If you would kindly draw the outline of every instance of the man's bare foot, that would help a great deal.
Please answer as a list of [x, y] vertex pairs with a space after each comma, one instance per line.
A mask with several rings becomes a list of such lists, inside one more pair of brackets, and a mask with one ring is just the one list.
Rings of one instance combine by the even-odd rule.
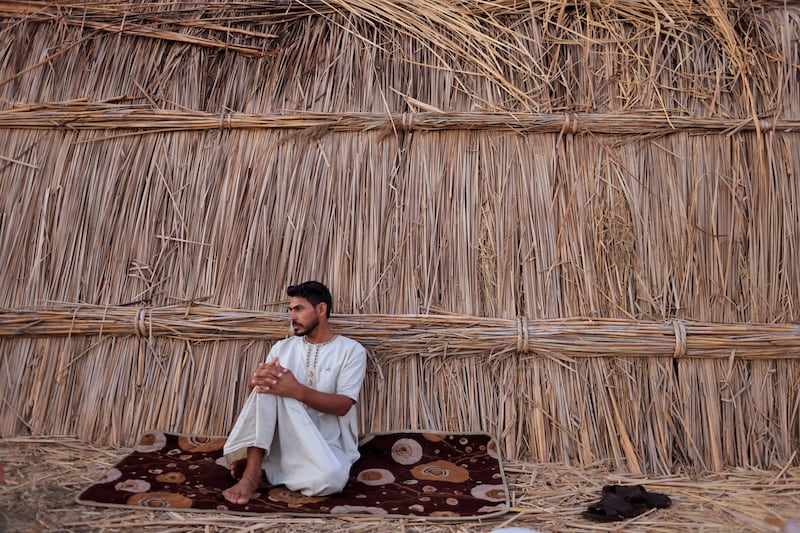
[[260, 483], [260, 479], [257, 479], [247, 472], [244, 472], [240, 480], [233, 486], [222, 493], [225, 499], [231, 503], [238, 504], [244, 504], [248, 503], [257, 489]]

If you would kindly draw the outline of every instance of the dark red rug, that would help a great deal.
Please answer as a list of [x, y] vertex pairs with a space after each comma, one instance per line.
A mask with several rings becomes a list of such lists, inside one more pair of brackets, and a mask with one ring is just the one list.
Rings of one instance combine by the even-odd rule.
[[351, 470], [351, 478], [342, 493], [324, 497], [306, 497], [283, 486], [264, 488], [245, 506], [226, 502], [221, 493], [232, 484], [226, 459], [222, 456], [223, 438], [178, 435], [152, 431], [143, 435], [133, 452], [124, 458], [100, 480], [83, 491], [76, 500], [81, 504], [114, 507], [225, 512], [240, 514], [274, 513], [307, 516], [327, 516], [331, 515], [417, 517], [465, 520], [495, 516], [509, 511], [508, 488], [495, 442], [489, 435], [478, 433], [450, 433], [404, 432], [373, 434], [363, 437], [360, 445], [361, 457]]

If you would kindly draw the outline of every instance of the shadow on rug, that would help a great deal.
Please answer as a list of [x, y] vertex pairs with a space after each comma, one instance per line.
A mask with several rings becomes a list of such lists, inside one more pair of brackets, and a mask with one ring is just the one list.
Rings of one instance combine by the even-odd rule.
[[153, 431], [143, 435], [134, 451], [106, 473], [105, 477], [82, 492], [77, 499], [79, 504], [133, 508], [163, 508], [174, 510], [227, 512], [246, 515], [269, 513], [309, 516], [347, 515], [352, 516], [374, 515], [466, 520], [496, 516], [509, 511], [507, 484], [494, 440], [487, 434], [459, 433], [402, 432], [371, 434], [362, 438], [360, 445], [361, 458], [353, 465], [350, 478], [342, 493], [324, 497], [307, 497], [281, 486], [261, 489], [247, 505], [236, 505], [223, 500], [222, 491], [233, 484], [226, 459], [221, 455], [225, 438], [174, 435]]

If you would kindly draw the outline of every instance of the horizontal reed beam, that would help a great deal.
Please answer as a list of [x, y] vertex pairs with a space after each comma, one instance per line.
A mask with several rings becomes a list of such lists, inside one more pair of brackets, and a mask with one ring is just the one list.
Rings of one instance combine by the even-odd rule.
[[[447, 315], [374, 315], [338, 315], [331, 319], [336, 330], [374, 349], [397, 357], [411, 354], [454, 355], [489, 353], [497, 355], [510, 352], [535, 353], [556, 357], [631, 356], [762, 359], [800, 358], [800, 324], [713, 323], [682, 320], [651, 322], [601, 318], [535, 319], [508, 319]], [[202, 305], [137, 308], [124, 306], [110, 307], [88, 305], [23, 309], [0, 309], [0, 337], [55, 337], [96, 335], [113, 336], [167, 337], [196, 342], [227, 340], [278, 340], [289, 335], [286, 313], [231, 309]]]
[[332, 131], [365, 131], [387, 129], [410, 131], [483, 130], [547, 133], [588, 133], [630, 135], [693, 131], [732, 133], [748, 130], [800, 132], [800, 118], [756, 120], [750, 117], [734, 118], [683, 116], [668, 116], [663, 113], [559, 113], [547, 114], [492, 112], [450, 112], [382, 113], [358, 112], [343, 113], [299, 112], [284, 114], [217, 113], [156, 109], [143, 105], [122, 105], [110, 103], [66, 102], [62, 103], [40, 103], [15, 107], [0, 111], [0, 129], [52, 129], [56, 128], [90, 130], [134, 129], [160, 132], [241, 129], [326, 129]]

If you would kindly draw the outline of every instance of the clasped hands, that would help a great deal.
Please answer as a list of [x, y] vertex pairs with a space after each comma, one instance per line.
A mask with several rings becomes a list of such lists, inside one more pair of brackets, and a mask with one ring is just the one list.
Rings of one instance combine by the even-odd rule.
[[289, 397], [294, 397], [299, 384], [291, 371], [281, 366], [277, 358], [267, 363], [261, 363], [251, 375], [250, 384], [258, 393], [266, 393], [278, 396]]

